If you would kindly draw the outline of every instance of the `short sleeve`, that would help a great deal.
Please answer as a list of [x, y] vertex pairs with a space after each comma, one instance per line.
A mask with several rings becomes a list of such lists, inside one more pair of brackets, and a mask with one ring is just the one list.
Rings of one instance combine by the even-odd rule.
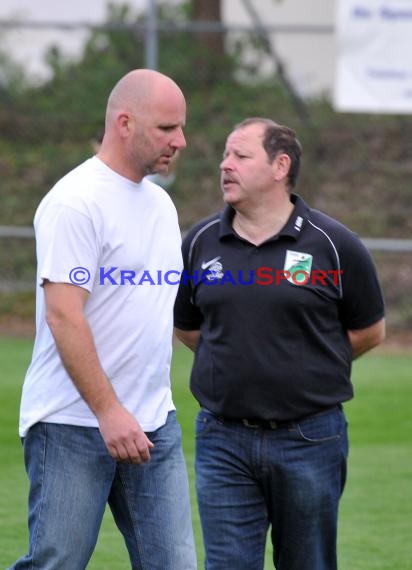
[[190, 277], [192, 271], [189, 260], [190, 236], [186, 236], [182, 245], [182, 251], [184, 267], [175, 303], [174, 312], [174, 323], [175, 327], [184, 330], [199, 330], [202, 322], [202, 314], [199, 308], [193, 303], [193, 281]]
[[384, 317], [385, 309], [383, 293], [378, 278], [376, 267], [369, 252], [357, 236], [352, 233], [341, 253], [342, 285], [343, 294], [340, 304], [340, 314], [343, 325], [348, 330], [365, 328], [372, 325]]
[[91, 219], [85, 214], [64, 204], [56, 204], [46, 209], [35, 223], [38, 263], [38, 276], [41, 285], [46, 280], [57, 283], [70, 283], [83, 287], [91, 293], [98, 265], [99, 256], [97, 236]]

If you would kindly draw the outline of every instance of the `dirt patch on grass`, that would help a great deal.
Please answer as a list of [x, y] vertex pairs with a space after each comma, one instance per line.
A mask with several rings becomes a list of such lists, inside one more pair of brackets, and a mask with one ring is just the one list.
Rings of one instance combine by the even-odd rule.
[[15, 337], [34, 338], [35, 332], [35, 324], [33, 320], [20, 319], [15, 317], [6, 317], [0, 320], [0, 336], [5, 337]]

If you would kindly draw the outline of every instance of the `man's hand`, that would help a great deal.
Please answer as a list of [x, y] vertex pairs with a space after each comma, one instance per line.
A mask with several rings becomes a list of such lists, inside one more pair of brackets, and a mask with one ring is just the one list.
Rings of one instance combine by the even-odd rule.
[[130, 462], [136, 464], [144, 463], [150, 459], [150, 450], [155, 445], [149, 440], [137, 421], [120, 403], [117, 402], [109, 406], [103, 413], [98, 414], [98, 419], [101, 433], [110, 454], [115, 460], [123, 462]]

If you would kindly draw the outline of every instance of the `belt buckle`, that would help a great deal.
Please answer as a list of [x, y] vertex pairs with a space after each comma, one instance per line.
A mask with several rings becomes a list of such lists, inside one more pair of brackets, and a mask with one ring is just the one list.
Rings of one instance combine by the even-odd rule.
[[261, 427], [260, 425], [252, 422], [247, 419], [242, 419], [241, 421], [244, 426], [249, 428], [256, 429]]

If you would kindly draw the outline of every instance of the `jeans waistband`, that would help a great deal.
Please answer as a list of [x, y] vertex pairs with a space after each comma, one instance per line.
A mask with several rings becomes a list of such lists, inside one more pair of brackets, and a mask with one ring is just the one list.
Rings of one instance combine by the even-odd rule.
[[231, 424], [242, 425], [247, 428], [254, 429], [267, 429], [271, 430], [292, 428], [298, 423], [305, 420], [342, 408], [341, 404], [330, 406], [312, 414], [306, 415], [294, 420], [279, 421], [277, 420], [250, 419], [244, 418], [229, 418], [215, 413], [203, 407], [203, 410], [215, 417], [221, 424]]

